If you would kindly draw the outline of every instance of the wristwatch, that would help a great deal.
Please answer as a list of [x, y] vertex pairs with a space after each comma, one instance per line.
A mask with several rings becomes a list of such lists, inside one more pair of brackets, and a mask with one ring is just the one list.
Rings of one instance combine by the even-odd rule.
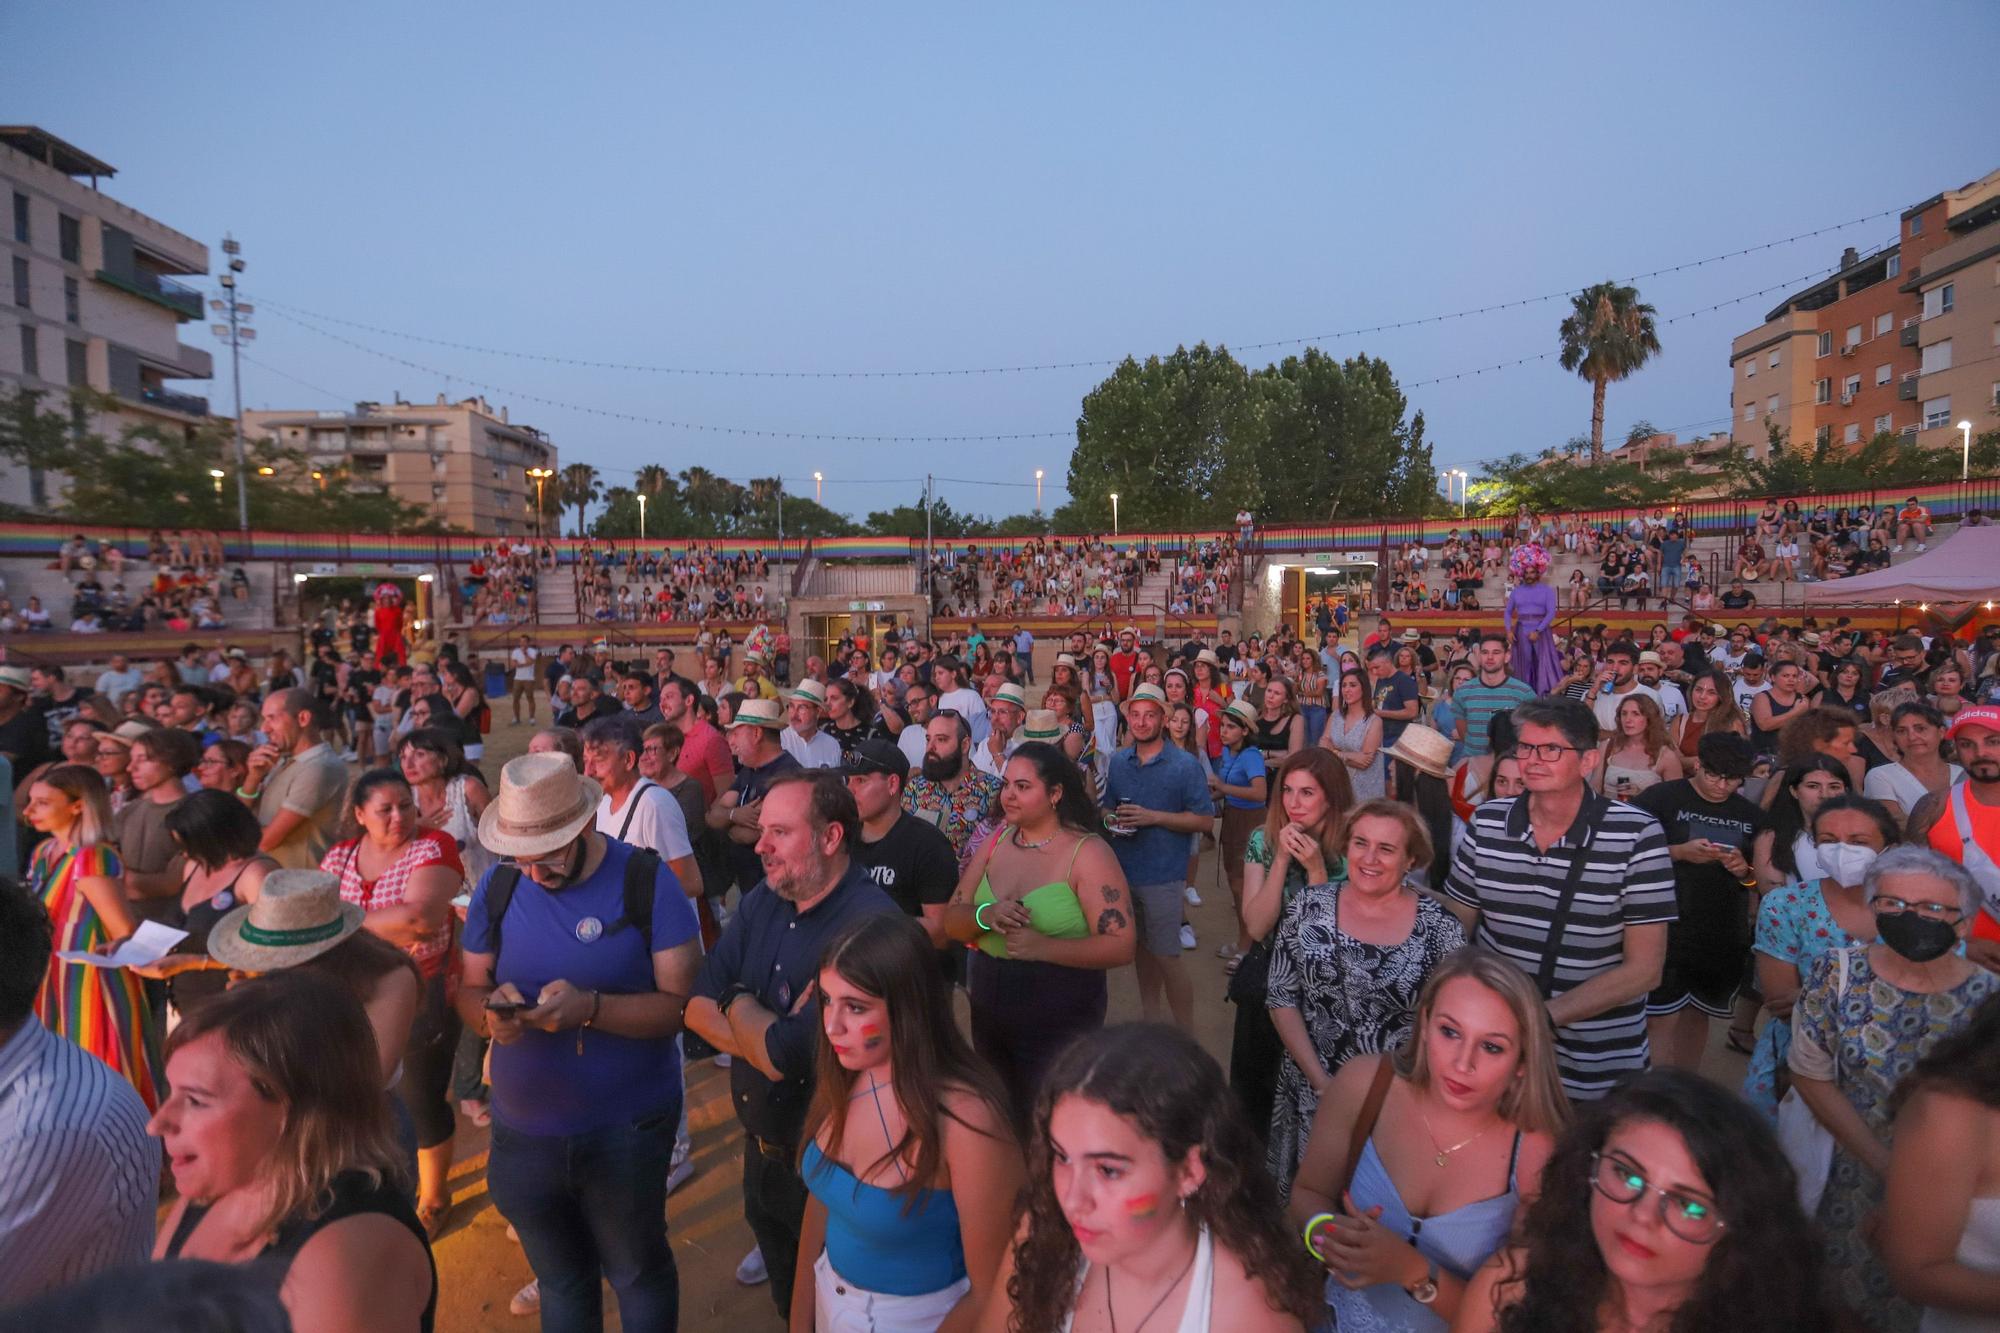
[[1435, 1259], [1428, 1262], [1427, 1274], [1424, 1279], [1406, 1288], [1407, 1294], [1417, 1303], [1428, 1306], [1435, 1302], [1439, 1294], [1437, 1282], [1439, 1269]]

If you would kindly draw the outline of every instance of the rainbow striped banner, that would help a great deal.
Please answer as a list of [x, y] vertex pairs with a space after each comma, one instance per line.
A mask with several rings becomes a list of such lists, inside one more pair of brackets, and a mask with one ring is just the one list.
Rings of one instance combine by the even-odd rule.
[[[218, 533], [227, 560], [284, 560], [323, 563], [409, 563], [462, 564], [493, 554], [499, 539], [475, 535], [300, 533], [257, 530], [246, 535], [232, 531]], [[561, 564], [575, 563], [586, 543], [596, 550], [648, 551], [671, 558], [694, 555], [766, 557], [778, 563], [813, 556], [830, 561], [874, 559], [913, 560], [925, 549], [923, 539], [867, 535], [810, 539], [625, 539], [586, 541], [569, 536], [546, 539]], [[1469, 515], [1463, 518], [1381, 519], [1326, 525], [1293, 525], [1256, 529], [1253, 550], [1265, 556], [1379, 552], [1418, 541], [1436, 545], [1452, 532], [1489, 534], [1512, 521], [1503, 515]], [[1955, 521], [1971, 509], [2000, 510], [2000, 477], [1982, 477], [1963, 482], [1769, 499], [1795, 499], [1801, 509], [1899, 505], [1912, 496], [1940, 521]], [[0, 521], [0, 556], [56, 558], [64, 542], [78, 532], [135, 560], [146, 559], [152, 530], [119, 527]], [[1600, 509], [1544, 517], [1619, 524], [1657, 509], [1679, 515], [1698, 537], [1742, 532], [1753, 524], [1765, 497], [1693, 501], [1664, 506]], [[1056, 534], [1064, 544], [1103, 540], [1120, 553], [1146, 546], [1166, 555], [1179, 555], [1232, 534], [1225, 529], [1194, 532], [1128, 532], [1110, 538], [1102, 534]], [[934, 541], [939, 555], [1021, 551], [1042, 537], [953, 537]]]

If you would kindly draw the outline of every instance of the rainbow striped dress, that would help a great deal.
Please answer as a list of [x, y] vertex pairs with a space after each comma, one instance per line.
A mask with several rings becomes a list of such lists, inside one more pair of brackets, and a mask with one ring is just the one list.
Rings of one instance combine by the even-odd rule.
[[[51, 1031], [77, 1044], [128, 1079], [151, 1111], [157, 1108], [163, 1083], [159, 1048], [154, 1036], [142, 980], [127, 970], [91, 967], [54, 958], [36, 1006], [37, 1015]], [[89, 950], [110, 938], [101, 918], [81, 888], [81, 880], [91, 877], [122, 877], [122, 865], [114, 848], [104, 845], [59, 850], [53, 838], [38, 847], [29, 870], [30, 887], [38, 893], [53, 923], [55, 952]]]

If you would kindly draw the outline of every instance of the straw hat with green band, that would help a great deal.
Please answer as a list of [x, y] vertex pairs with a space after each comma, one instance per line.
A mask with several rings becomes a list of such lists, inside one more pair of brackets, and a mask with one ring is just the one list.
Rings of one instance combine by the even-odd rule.
[[1026, 691], [1018, 684], [1008, 681], [996, 688], [990, 703], [1009, 703], [1026, 713], [1028, 706]]
[[339, 895], [339, 880], [334, 874], [314, 869], [276, 869], [265, 877], [257, 900], [228, 912], [212, 929], [207, 945], [211, 957], [237, 971], [266, 972], [297, 966], [332, 949], [361, 928], [365, 913], [361, 906], [344, 902]]
[[1059, 742], [1063, 735], [1064, 729], [1055, 711], [1048, 709], [1035, 709], [1027, 712], [1024, 724], [1019, 734], [1023, 741]]
[[1233, 700], [1221, 710], [1223, 716], [1235, 722], [1249, 732], [1256, 732], [1260, 714], [1245, 700]]

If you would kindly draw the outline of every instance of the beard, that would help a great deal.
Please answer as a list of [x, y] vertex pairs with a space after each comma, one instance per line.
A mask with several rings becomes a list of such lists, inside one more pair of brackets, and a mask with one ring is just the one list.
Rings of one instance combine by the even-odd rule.
[[933, 782], [951, 781], [959, 777], [963, 771], [966, 761], [965, 755], [961, 752], [955, 752], [947, 756], [936, 756], [926, 755], [921, 768], [922, 776]]
[[766, 865], [766, 882], [773, 892], [787, 901], [795, 903], [805, 901], [825, 886], [831, 876], [832, 860], [813, 851], [791, 871], [774, 871]]

